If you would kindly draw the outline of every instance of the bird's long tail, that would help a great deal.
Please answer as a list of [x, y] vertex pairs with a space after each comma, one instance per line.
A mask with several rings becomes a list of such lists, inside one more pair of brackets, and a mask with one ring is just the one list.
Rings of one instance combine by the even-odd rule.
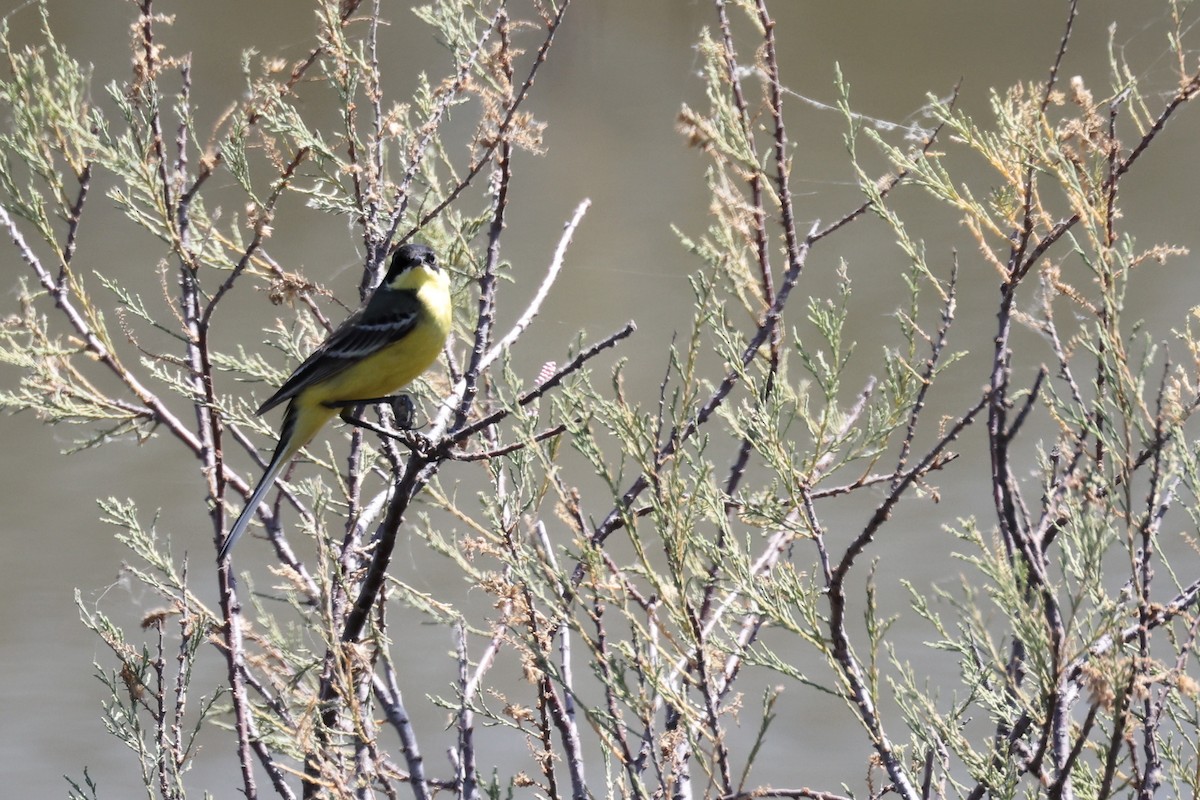
[[218, 563], [222, 563], [248, 527], [263, 499], [274, 484], [275, 480], [294, 455], [308, 441], [297, 436], [296, 421], [298, 416], [294, 405], [290, 405], [285, 416], [278, 445], [263, 475], [222, 545], [217, 558]]

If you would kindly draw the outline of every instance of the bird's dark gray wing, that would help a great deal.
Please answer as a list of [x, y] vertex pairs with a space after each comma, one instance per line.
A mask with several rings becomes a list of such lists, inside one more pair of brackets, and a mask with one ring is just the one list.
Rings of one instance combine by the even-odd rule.
[[260, 415], [298, 394], [304, 389], [337, 374], [366, 357], [407, 335], [418, 322], [421, 312], [420, 303], [411, 292], [381, 288], [364, 309], [348, 318], [296, 369], [275, 394], [260, 406], [256, 413]]

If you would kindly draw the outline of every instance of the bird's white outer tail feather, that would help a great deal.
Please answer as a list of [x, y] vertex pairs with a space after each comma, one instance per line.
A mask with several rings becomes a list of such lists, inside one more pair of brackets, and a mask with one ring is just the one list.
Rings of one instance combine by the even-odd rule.
[[234, 546], [244, 533], [255, 514], [262, 500], [274, 484], [275, 479], [290, 459], [291, 453], [284, 452], [285, 448], [280, 448], [267, 469], [228, 535], [220, 550], [217, 560], [219, 564], [224, 561]]

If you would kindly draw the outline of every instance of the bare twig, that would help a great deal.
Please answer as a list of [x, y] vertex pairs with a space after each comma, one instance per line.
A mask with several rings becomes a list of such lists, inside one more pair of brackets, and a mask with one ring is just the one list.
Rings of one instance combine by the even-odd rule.
[[[470, 184], [490, 161], [495, 148], [503, 141], [507, 141], [506, 135], [513, 122], [520, 107], [528, 95], [539, 69], [545, 62], [556, 33], [561, 25], [571, 0], [565, 0], [560, 3], [554, 17], [547, 23], [547, 32], [523, 83], [511, 102], [490, 143], [472, 165], [467, 174], [439, 204], [422, 216], [413, 232], [439, 216]], [[403, 238], [413, 235], [409, 233]]]
[[[585, 759], [576, 714], [574, 696], [574, 683], [572, 675], [570, 625], [560, 625], [557, 632], [560, 644], [560, 675], [564, 691], [561, 706], [560, 728], [572, 787], [572, 800], [587, 800], [589, 796], [584, 770]], [[541, 544], [542, 550], [554, 575], [560, 575], [556, 557], [544, 523], [540, 520], [533, 526]]]
[[461, 621], [455, 626], [456, 634], [460, 704], [455, 727], [457, 735], [457, 746], [455, 752], [456, 774], [456, 795], [467, 800], [479, 800], [474, 742], [474, 715], [471, 705], [471, 696], [467, 693], [469, 659], [467, 654], [466, 627]]
[[382, 666], [382, 674], [374, 673], [371, 680], [379, 705], [388, 721], [400, 737], [401, 750], [404, 754], [404, 761], [408, 766], [408, 780], [412, 787], [415, 800], [428, 800], [430, 796], [425, 776], [425, 759], [421, 757], [420, 747], [416, 743], [416, 733], [404, 705], [396, 675], [396, 670], [392, 665], [390, 658], [384, 656]]

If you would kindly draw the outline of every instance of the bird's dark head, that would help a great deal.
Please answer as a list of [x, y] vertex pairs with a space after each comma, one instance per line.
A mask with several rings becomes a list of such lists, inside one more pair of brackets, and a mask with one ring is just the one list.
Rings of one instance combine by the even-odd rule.
[[439, 267], [436, 255], [430, 247], [422, 244], [406, 244], [398, 249], [393, 256], [387, 273], [380, 287], [394, 290], [415, 291], [431, 281], [438, 285], [448, 285], [448, 274]]
[[417, 267], [425, 267], [435, 272], [439, 270], [436, 255], [430, 247], [420, 244], [410, 243], [399, 248], [394, 254], [384, 281], [384, 285], [391, 285], [403, 274]]

